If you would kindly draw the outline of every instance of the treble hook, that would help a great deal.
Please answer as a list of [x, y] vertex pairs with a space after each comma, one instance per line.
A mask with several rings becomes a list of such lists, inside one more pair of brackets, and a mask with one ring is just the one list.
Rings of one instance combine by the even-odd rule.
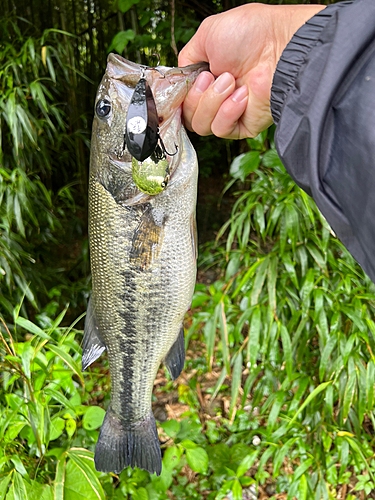
[[159, 139], [163, 153], [169, 156], [175, 156], [178, 152], [178, 147], [175, 143], [175, 146], [176, 150], [174, 154], [168, 153], [162, 140], [159, 131], [158, 133]]

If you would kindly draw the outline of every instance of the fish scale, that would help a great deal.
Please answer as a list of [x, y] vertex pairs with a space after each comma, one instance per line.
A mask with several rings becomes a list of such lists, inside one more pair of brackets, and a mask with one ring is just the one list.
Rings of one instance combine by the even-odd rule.
[[[167, 147], [172, 144], [178, 144], [178, 155], [169, 159], [171, 178], [168, 187], [155, 197], [139, 191], [131, 176], [131, 157], [125, 151], [120, 159], [116, 154], [123, 142], [126, 113], [140, 67], [117, 56], [110, 55], [106, 73], [99, 87], [97, 101], [104, 98], [112, 108], [108, 118], [94, 118], [89, 183], [89, 237], [93, 288], [86, 318], [82, 360], [82, 370], [86, 368], [107, 349], [111, 379], [111, 400], [100, 433], [95, 453], [95, 466], [99, 471], [119, 473], [126, 466], [138, 467], [161, 474], [161, 456], [156, 426], [151, 407], [153, 383], [162, 361], [175, 379], [183, 369], [184, 355], [183, 318], [190, 306], [195, 283], [196, 269], [195, 214], [198, 166], [195, 152], [181, 124], [181, 104], [188, 87], [206, 66], [198, 65], [181, 69], [165, 69], [167, 82], [156, 72], [147, 72], [146, 77], [165, 120], [160, 127], [160, 133]], [[166, 95], [171, 101], [168, 109], [165, 102]], [[173, 86], [172, 94], [168, 86]]]

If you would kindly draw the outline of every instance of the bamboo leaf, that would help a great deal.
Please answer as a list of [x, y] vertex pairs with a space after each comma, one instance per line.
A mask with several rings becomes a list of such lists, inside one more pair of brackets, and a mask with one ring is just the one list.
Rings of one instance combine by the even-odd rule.
[[277, 395], [268, 418], [267, 427], [267, 432], [271, 432], [275, 424], [281, 408], [283, 404], [285, 396], [285, 392], [283, 391], [278, 391]]
[[83, 386], [84, 386], [84, 380], [80, 369], [78, 365], [69, 354], [65, 352], [60, 348], [52, 344], [46, 344], [45, 348], [47, 348], [63, 360], [73, 371], [79, 378], [80, 379]]
[[320, 381], [322, 381], [325, 373], [329, 358], [336, 344], [337, 340], [337, 339], [336, 335], [331, 335], [333, 336], [330, 336], [322, 354], [319, 369], [319, 375]]
[[289, 254], [284, 253], [282, 256], [282, 260], [286, 270], [293, 284], [298, 288], [299, 288], [298, 280], [297, 277], [294, 265]]
[[375, 398], [374, 398], [375, 376], [375, 366], [374, 361], [370, 360], [367, 365], [366, 385], [367, 397], [367, 408], [369, 412], [373, 411], [374, 403]]
[[344, 422], [347, 418], [349, 413], [350, 407], [352, 403], [356, 387], [356, 381], [357, 377], [355, 371], [353, 371], [350, 375], [347, 382], [345, 390], [344, 398], [343, 403], [343, 414]]
[[235, 406], [236, 405], [240, 387], [241, 385], [241, 380], [243, 364], [242, 353], [240, 350], [236, 356], [233, 367], [231, 386], [231, 404], [229, 413], [232, 419], [232, 413]]
[[50, 387], [46, 387], [44, 390], [45, 394], [49, 395], [52, 397], [61, 404], [64, 408], [69, 409], [75, 414], [75, 408], [63, 394]]
[[267, 279], [268, 287], [269, 305], [272, 312], [275, 317], [276, 313], [276, 284], [277, 276], [278, 262], [278, 258], [279, 257], [275, 256], [270, 259], [268, 271], [268, 281]]
[[255, 272], [257, 268], [264, 260], [265, 259], [260, 259], [252, 265], [247, 271], [241, 280], [240, 283], [233, 294], [232, 295], [232, 299], [234, 299], [238, 294], [241, 290], [245, 283], [252, 277]]
[[259, 348], [259, 342], [261, 323], [261, 312], [259, 307], [254, 309], [251, 320], [249, 332], [248, 348], [247, 353], [247, 358], [250, 363], [252, 368], [255, 366], [257, 360], [257, 356]]
[[258, 302], [259, 296], [262, 290], [266, 275], [269, 261], [269, 257], [266, 257], [261, 264], [257, 270], [256, 278], [255, 279], [254, 284], [251, 295], [251, 305], [253, 306], [257, 304]]
[[280, 324], [280, 331], [282, 342], [286, 369], [288, 377], [290, 381], [292, 380], [293, 370], [293, 363], [292, 352], [291, 341], [289, 333], [285, 325]]
[[329, 381], [324, 383], [323, 383], [316, 387], [313, 391], [306, 399], [304, 402], [296, 412], [294, 416], [289, 423], [289, 427], [293, 425], [293, 424], [296, 420], [298, 416], [306, 407], [316, 396], [327, 388], [332, 382], [333, 381]]
[[32, 333], [44, 339], [51, 340], [51, 337], [40, 328], [36, 325], [30, 321], [24, 318], [19, 316], [16, 320], [16, 324], [20, 326], [31, 333]]
[[299, 495], [298, 499], [301, 500], [307, 500], [307, 482], [305, 474], [304, 473], [301, 477], [299, 484]]
[[220, 306], [219, 321], [220, 327], [222, 335], [222, 345], [223, 357], [227, 372], [230, 373], [230, 358], [229, 345], [228, 334], [227, 323], [223, 301], [218, 304], [219, 308]]

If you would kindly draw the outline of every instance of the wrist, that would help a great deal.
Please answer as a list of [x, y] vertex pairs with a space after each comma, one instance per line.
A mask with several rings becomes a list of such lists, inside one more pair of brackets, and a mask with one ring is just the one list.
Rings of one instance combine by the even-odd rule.
[[[304, 24], [315, 15], [327, 7], [324, 5], [289, 5], [285, 6], [275, 6], [275, 10], [274, 12], [275, 18], [276, 47], [275, 54], [277, 63], [280, 58], [283, 51], [293, 36], [298, 30]], [[276, 10], [277, 9], [282, 10], [281, 15]]]

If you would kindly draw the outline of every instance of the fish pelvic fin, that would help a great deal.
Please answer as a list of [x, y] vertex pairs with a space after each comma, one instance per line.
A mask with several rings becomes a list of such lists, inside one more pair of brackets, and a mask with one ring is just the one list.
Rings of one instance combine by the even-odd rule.
[[155, 420], [152, 412], [144, 419], [138, 422], [128, 423], [124, 421], [109, 407], [105, 416], [100, 432], [95, 451], [95, 470], [108, 473], [111, 472], [118, 474], [127, 466], [136, 467], [146, 470], [151, 473], [155, 473], [159, 476], [161, 472], [161, 454], [159, 440], [157, 432]]
[[172, 379], [175, 380], [178, 378], [184, 367], [185, 359], [185, 347], [184, 330], [182, 325], [178, 335], [178, 336], [167, 355], [163, 361]]
[[83, 344], [82, 345], [82, 355], [81, 368], [84, 372], [94, 361], [100, 357], [102, 353], [106, 350], [106, 346], [100, 335], [99, 329], [96, 322], [92, 298], [90, 298], [88, 305], [87, 312], [85, 320]]

